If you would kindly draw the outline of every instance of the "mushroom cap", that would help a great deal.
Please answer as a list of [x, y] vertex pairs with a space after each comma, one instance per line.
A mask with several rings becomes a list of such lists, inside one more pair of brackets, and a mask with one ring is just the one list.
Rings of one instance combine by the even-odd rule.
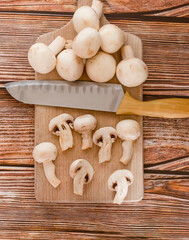
[[115, 141], [117, 137], [117, 133], [116, 129], [115, 129], [112, 127], [104, 127], [99, 129], [94, 133], [93, 138], [94, 145], [95, 143], [96, 145], [101, 147], [103, 142], [103, 138], [106, 137], [110, 137], [111, 139], [112, 144], [114, 141], [115, 143]]
[[56, 69], [59, 75], [64, 79], [68, 81], [73, 81], [78, 80], [81, 76], [83, 72], [84, 66], [83, 60], [76, 55], [72, 49], [65, 49], [67, 50], [63, 50], [57, 57]]
[[108, 180], [108, 188], [113, 191], [117, 191], [117, 180], [121, 179], [122, 178], [126, 178], [126, 179], [128, 183], [128, 185], [131, 185], [133, 182], [133, 175], [130, 171], [125, 169], [120, 169], [122, 170], [117, 170], [111, 174], [111, 175]]
[[121, 84], [122, 84], [127, 87], [135, 87], [141, 85], [147, 79], [148, 75], [148, 70], [147, 66], [141, 59], [137, 58], [130, 58], [132, 59], [122, 60], [117, 66], [116, 75]]
[[48, 142], [43, 142], [35, 146], [35, 147], [33, 151], [33, 157], [36, 162], [41, 163], [50, 161], [54, 161], [56, 159], [57, 155], [57, 150], [56, 146], [52, 143]]
[[96, 128], [97, 122], [96, 118], [92, 115], [90, 114], [86, 114], [81, 116], [80, 116], [75, 119], [74, 124], [74, 130], [80, 133], [85, 132], [92, 131]]
[[101, 41], [99, 33], [96, 29], [88, 27], [86, 28], [85, 28], [81, 31], [78, 34], [74, 39], [72, 47], [76, 55], [80, 57], [80, 58], [84, 58], [84, 59], [93, 57], [98, 51], [100, 47], [101, 43]]
[[124, 43], [125, 39], [124, 33], [120, 28], [115, 25], [111, 24], [107, 24], [100, 28], [99, 33], [101, 37], [101, 46], [102, 50], [108, 53], [114, 53], [118, 51]]
[[96, 82], [106, 82], [113, 78], [114, 74], [115, 76], [116, 66], [116, 62], [113, 56], [109, 54], [102, 51], [99, 51], [95, 56], [91, 58], [86, 61], [86, 72], [90, 79]]
[[49, 131], [56, 135], [57, 135], [57, 125], [60, 125], [64, 123], [65, 122], [67, 122], [72, 129], [73, 127], [74, 118], [69, 114], [65, 113], [63, 114], [61, 114], [55, 117], [50, 121], [49, 126]]
[[86, 171], [88, 175], [88, 178], [86, 182], [84, 183], [90, 183], [92, 179], [94, 174], [94, 170], [90, 163], [86, 160], [82, 159], [77, 159], [79, 160], [75, 160], [71, 165], [69, 171], [70, 177], [73, 178], [75, 177], [77, 173], [81, 168], [85, 168]]
[[72, 19], [73, 20], [73, 24], [76, 32], [78, 33], [85, 28], [88, 27], [95, 28], [93, 29], [99, 30], [100, 24], [98, 15], [96, 13], [91, 7], [87, 6], [83, 6], [79, 8], [75, 11], [75, 12]]
[[135, 140], [140, 136], [140, 132], [141, 132], [139, 123], [137, 121], [129, 119], [125, 119], [127, 120], [123, 120], [119, 122], [116, 126], [117, 133], [119, 138], [121, 138], [123, 140]]
[[54, 69], [56, 64], [56, 60], [55, 56], [51, 50], [48, 46], [42, 43], [35, 43], [35, 44], [31, 46], [28, 52], [28, 60], [31, 66], [35, 71], [39, 73], [44, 74], [48, 73]]

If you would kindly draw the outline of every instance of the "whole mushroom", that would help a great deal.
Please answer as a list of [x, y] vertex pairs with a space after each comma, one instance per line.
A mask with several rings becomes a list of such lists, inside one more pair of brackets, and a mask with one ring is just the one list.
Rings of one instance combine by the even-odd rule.
[[73, 147], [73, 138], [71, 129], [73, 129], [73, 125], [74, 119], [70, 114], [63, 113], [65, 114], [61, 114], [52, 119], [49, 124], [49, 131], [53, 134], [57, 136], [59, 136], [59, 140], [60, 146], [63, 152], [64, 151], [68, 149]]
[[48, 181], [54, 188], [58, 187], [61, 182], [56, 176], [55, 173], [55, 166], [53, 163], [57, 156], [57, 149], [55, 145], [49, 142], [43, 142], [35, 146], [35, 147], [33, 151], [33, 157], [35, 161], [39, 163], [43, 163], [44, 172], [46, 177]]
[[93, 143], [100, 147], [99, 154], [99, 163], [102, 163], [106, 161], [110, 161], [111, 157], [111, 151], [112, 145], [115, 141], [117, 137], [117, 133], [115, 129], [112, 127], [104, 127], [99, 129], [94, 133], [93, 138]]
[[85, 28], [88, 27], [95, 28], [93, 29], [99, 30], [100, 26], [100, 23], [99, 18], [100, 18], [102, 14], [103, 4], [101, 1], [97, 0], [93, 0], [92, 5], [91, 7], [87, 6], [83, 6], [77, 9], [74, 14], [73, 17], [73, 24], [76, 32], [78, 33]]
[[76, 55], [72, 49], [65, 49], [67, 50], [63, 50], [57, 57], [56, 69], [59, 75], [64, 79], [68, 81], [73, 81], [78, 80], [81, 76], [83, 72], [84, 66], [83, 60]]
[[81, 58], [85, 59], [93, 57], [98, 51], [100, 47], [101, 43], [101, 41], [99, 33], [96, 29], [88, 27], [80, 31], [74, 39], [73, 42], [72, 47], [75, 54]]
[[99, 32], [101, 39], [101, 49], [106, 52], [109, 53], [114, 53], [118, 51], [122, 46], [124, 44], [125, 38], [123, 31], [118, 27], [115, 25], [111, 24], [107, 24], [100, 28]]
[[96, 128], [97, 122], [96, 118], [92, 115], [90, 114], [87, 114], [80, 116], [75, 119], [74, 124], [74, 130], [77, 132], [81, 133], [82, 137], [82, 150], [89, 149], [87, 148], [92, 148], [93, 144], [92, 137], [92, 131]]
[[135, 87], [140, 85], [144, 82], [145, 82], [148, 76], [148, 69], [146, 65], [141, 59], [134, 57], [134, 53], [130, 45], [125, 45], [127, 46], [122, 47], [121, 51], [122, 59], [123, 59], [117, 66], [116, 73], [117, 77], [121, 84], [122, 84], [127, 87]]
[[141, 130], [140, 131], [140, 126], [138, 122], [134, 120], [128, 119], [127, 119], [119, 122], [116, 126], [117, 133], [119, 138], [123, 140], [122, 146], [123, 152], [120, 162], [121, 162], [125, 165], [131, 160], [133, 153], [133, 144], [136, 139], [139, 138]]
[[30, 64], [35, 71], [42, 74], [45, 74], [50, 72], [55, 68], [56, 64], [56, 58], [55, 56], [64, 48], [66, 41], [63, 37], [59, 36], [57, 36], [53, 42], [48, 46], [43, 43], [36, 43], [30, 47], [29, 51], [28, 52], [28, 59]]
[[116, 191], [116, 194], [114, 198], [113, 203], [120, 204], [123, 202], [128, 192], [128, 188], [133, 182], [133, 174], [128, 170], [123, 169], [121, 170], [117, 170], [114, 172], [112, 174], [109, 178], [108, 181], [108, 188], [113, 191]]
[[115, 76], [116, 68], [116, 62], [113, 56], [109, 54], [102, 51], [99, 51], [95, 56], [89, 59], [87, 59], [86, 64], [86, 72], [89, 77], [92, 81], [99, 82], [106, 82], [113, 78], [114, 74]]
[[75, 160], [71, 165], [69, 171], [70, 177], [74, 179], [73, 185], [74, 187], [74, 194], [79, 195], [83, 195], [83, 185], [86, 184], [90, 183], [93, 177], [94, 173], [94, 172], [93, 168], [89, 162], [83, 159], [77, 159], [79, 160]]

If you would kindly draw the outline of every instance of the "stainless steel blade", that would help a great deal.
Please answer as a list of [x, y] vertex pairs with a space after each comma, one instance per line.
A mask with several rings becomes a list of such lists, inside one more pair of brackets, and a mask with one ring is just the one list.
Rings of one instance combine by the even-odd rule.
[[43, 105], [63, 107], [85, 109], [103, 111], [116, 112], [124, 95], [123, 89], [120, 84], [115, 84], [103, 83], [99, 84], [91, 82], [87, 82], [79, 81], [75, 82], [59, 81], [29, 81], [22, 81], [9, 83], [5, 84], [7, 91], [16, 99], [24, 103], [30, 104]]

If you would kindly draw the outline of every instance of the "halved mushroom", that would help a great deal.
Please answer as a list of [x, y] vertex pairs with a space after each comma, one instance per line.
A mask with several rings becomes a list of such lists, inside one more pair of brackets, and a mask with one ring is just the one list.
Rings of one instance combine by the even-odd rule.
[[64, 48], [66, 41], [63, 37], [59, 36], [57, 36], [53, 42], [48, 46], [43, 43], [36, 43], [30, 47], [28, 54], [28, 59], [30, 64], [35, 71], [42, 74], [45, 74], [50, 72], [55, 68], [56, 64], [56, 58], [55, 56]]
[[94, 172], [93, 168], [89, 162], [83, 159], [77, 159], [79, 160], [75, 160], [71, 165], [69, 171], [70, 177], [74, 179], [73, 186], [74, 184], [74, 193], [77, 195], [83, 195], [83, 185], [86, 184], [90, 183], [93, 177], [94, 173]]
[[46, 177], [48, 181], [54, 188], [58, 187], [61, 182], [56, 176], [55, 173], [55, 166], [53, 163], [57, 156], [57, 149], [55, 145], [49, 142], [44, 142], [42, 143], [41, 143], [36, 146], [35, 147], [33, 151], [33, 157], [35, 161], [39, 163], [43, 163], [44, 172]]
[[121, 162], [125, 165], [131, 160], [133, 153], [133, 144], [135, 139], [139, 138], [140, 134], [140, 126], [138, 122], [134, 120], [128, 119], [127, 119], [119, 122], [116, 126], [117, 133], [119, 138], [121, 138], [123, 141], [122, 145], [123, 153], [121, 158], [120, 161]]
[[148, 69], [146, 65], [141, 59], [134, 57], [134, 53], [130, 45], [125, 45], [127, 46], [122, 47], [121, 51], [122, 57], [123, 60], [117, 65], [116, 75], [121, 84], [122, 84], [127, 87], [135, 87], [140, 85], [144, 82], [145, 82], [148, 76]]
[[59, 140], [60, 146], [63, 152], [64, 151], [68, 149], [73, 147], [73, 138], [71, 129], [73, 129], [73, 124], [74, 118], [69, 114], [64, 113], [66, 114], [61, 114], [51, 120], [49, 124], [49, 131], [53, 134], [57, 136], [59, 136]]
[[117, 170], [114, 172], [112, 174], [109, 178], [108, 181], [108, 188], [113, 191], [116, 191], [116, 194], [114, 198], [113, 203], [120, 204], [123, 202], [128, 192], [128, 186], [130, 186], [133, 182], [133, 175], [129, 170], [121, 169], [122, 170]]
[[95, 144], [100, 147], [99, 154], [99, 163], [102, 163], [106, 161], [110, 161], [111, 157], [111, 151], [112, 145], [115, 141], [117, 137], [117, 133], [115, 129], [112, 127], [103, 127], [96, 131], [93, 136], [93, 140], [94, 144]]
[[93, 28], [87, 27], [80, 31], [74, 39], [73, 42], [72, 47], [76, 55], [80, 57], [81, 58], [85, 59], [93, 57], [98, 51], [100, 47], [101, 43], [101, 41], [100, 36], [97, 30]]
[[75, 119], [74, 124], [74, 130], [80, 133], [81, 133], [82, 137], [82, 150], [89, 149], [87, 148], [92, 148], [93, 144], [92, 137], [92, 131], [96, 128], [97, 122], [96, 118], [93, 115], [87, 114], [80, 116]]
[[123, 45], [125, 40], [124, 33], [120, 28], [115, 25], [111, 24], [107, 24], [100, 28], [99, 32], [101, 39], [101, 46], [102, 50], [108, 53], [114, 53], [118, 51], [122, 46]]
[[113, 56], [109, 54], [102, 51], [99, 51], [95, 56], [89, 59], [87, 59], [86, 64], [86, 72], [89, 77], [92, 81], [99, 82], [106, 82], [113, 78], [114, 74], [115, 76], [116, 68], [116, 62]]
[[83, 6], [77, 9], [74, 14], [72, 20], [73, 20], [73, 24], [76, 32], [78, 33], [82, 30], [87, 27], [91, 27], [97, 30], [99, 30], [100, 25], [99, 18], [100, 18], [102, 14], [103, 4], [101, 1], [97, 0], [93, 0], [92, 5], [91, 7], [87, 6]]

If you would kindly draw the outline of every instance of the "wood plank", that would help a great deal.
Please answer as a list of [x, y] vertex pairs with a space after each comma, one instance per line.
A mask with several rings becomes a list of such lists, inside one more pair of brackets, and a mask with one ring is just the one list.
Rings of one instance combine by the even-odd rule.
[[[120, 0], [103, 0], [104, 4], [104, 11], [106, 14], [119, 13], [132, 13], [134, 14], [139, 13], [143, 15], [149, 14], [152, 15], [165, 16], [188, 17], [189, 13], [189, 5], [188, 7], [189, 1], [187, 0], [182, 0], [181, 2], [177, 0], [166, 0], [168, 1], [161, 0], [155, 1], [151, 0], [147, 1], [143, 0], [139, 1], [126, 0], [128, 1]], [[0, 11], [32, 11], [47, 12], [51, 11], [56, 12], [73, 12], [76, 10], [77, 0], [65, 0], [67, 1], [59, 0], [60, 1], [54, 0], [49, 1], [41, 0], [15, 0], [9, 1], [5, 0], [1, 0], [0, 5]]]
[[[151, 95], [160, 95], [189, 96], [189, 87], [188, 83], [189, 71], [189, 39], [188, 37], [189, 25], [185, 23], [159, 22], [151, 22], [127, 20], [111, 20], [112, 23], [116, 24], [124, 30], [127, 31], [128, 28], [131, 33], [138, 35], [142, 40], [144, 45], [144, 59], [148, 66], [149, 70], [149, 75], [148, 79], [144, 85], [144, 93]], [[13, 15], [6, 13], [0, 13], [0, 20], [0, 84], [10, 81], [15, 80], [15, 81], [27, 79], [28, 80], [34, 79], [34, 72], [29, 65], [27, 58], [27, 52], [29, 48], [35, 41], [39, 35], [54, 30], [63, 26], [71, 18], [53, 15], [45, 15], [45, 16], [25, 14], [17, 14]], [[10, 36], [7, 38], [7, 33]]]

